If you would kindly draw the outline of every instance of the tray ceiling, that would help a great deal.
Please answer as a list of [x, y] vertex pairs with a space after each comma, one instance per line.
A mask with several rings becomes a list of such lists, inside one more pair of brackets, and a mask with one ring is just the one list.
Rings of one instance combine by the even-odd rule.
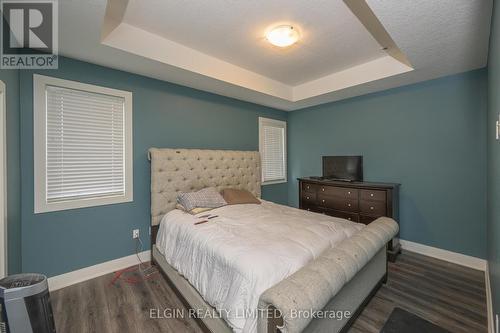
[[[492, 4], [491, 0], [401, 0], [396, 1], [360, 0], [307, 1], [299, 0], [248, 1], [218, 0], [205, 1], [193, 0], [95, 0], [88, 2], [60, 2], [60, 27], [69, 27], [60, 31], [60, 54], [223, 95], [285, 110], [292, 110], [452, 74], [486, 66]], [[296, 45], [283, 49], [270, 45], [264, 37], [268, 28], [280, 24], [290, 24], [299, 29], [301, 38]]]
[[[363, 25], [342, 1], [321, 1], [313, 2], [300, 0], [240, 1], [214, 0], [209, 1], [189, 0], [185, 1], [131, 0], [124, 15], [123, 22], [222, 60], [281, 82], [293, 86], [385, 56], [385, 52]], [[290, 24], [300, 31], [301, 38], [297, 44], [285, 49], [273, 46], [264, 38], [267, 29], [279, 23]]]

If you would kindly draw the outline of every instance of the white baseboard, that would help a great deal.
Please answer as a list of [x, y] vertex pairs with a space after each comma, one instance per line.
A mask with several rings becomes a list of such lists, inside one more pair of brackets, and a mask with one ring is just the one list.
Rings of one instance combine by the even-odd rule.
[[401, 245], [403, 249], [413, 252], [432, 257], [446, 261], [478, 270], [485, 271], [487, 261], [483, 259], [454, 252], [433, 247], [405, 240], [400, 240]]
[[[91, 266], [52, 277], [48, 278], [49, 290], [52, 291], [59, 289], [81, 282], [126, 268], [135, 265], [140, 264], [136, 254], [127, 256]], [[150, 261], [150, 250], [139, 253], [139, 255], [142, 261]]]
[[485, 279], [486, 294], [487, 308], [488, 328], [488, 332], [490, 333], [494, 333], [495, 329], [493, 310], [492, 299], [492, 292], [489, 273], [489, 264], [487, 263], [486, 262]]

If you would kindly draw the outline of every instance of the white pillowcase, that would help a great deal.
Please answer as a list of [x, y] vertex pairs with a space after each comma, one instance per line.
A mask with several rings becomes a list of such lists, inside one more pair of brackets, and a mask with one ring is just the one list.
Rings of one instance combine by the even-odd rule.
[[203, 208], [217, 208], [228, 204], [221, 195], [215, 188], [211, 187], [210, 188], [206, 188], [196, 192], [192, 192], [184, 193], [179, 194], [177, 198], [177, 202], [184, 207], [186, 211], [190, 211], [196, 208], [202, 207]]

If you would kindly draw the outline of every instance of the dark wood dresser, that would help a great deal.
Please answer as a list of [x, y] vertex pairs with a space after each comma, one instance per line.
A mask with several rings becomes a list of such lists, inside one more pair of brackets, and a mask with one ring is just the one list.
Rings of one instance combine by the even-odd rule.
[[[367, 224], [382, 216], [391, 217], [399, 223], [399, 184], [387, 183], [357, 182], [346, 182], [305, 178], [299, 178], [299, 208], [332, 216], [342, 218], [355, 222]], [[395, 261], [397, 256], [400, 252], [400, 244], [398, 238], [394, 238], [388, 245], [388, 257], [390, 261]]]

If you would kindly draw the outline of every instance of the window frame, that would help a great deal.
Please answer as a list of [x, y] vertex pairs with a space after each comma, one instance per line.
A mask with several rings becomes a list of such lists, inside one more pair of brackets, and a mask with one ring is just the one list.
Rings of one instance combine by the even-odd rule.
[[[261, 158], [261, 185], [269, 185], [287, 183], [287, 123], [286, 121], [268, 118], [263, 117], [259, 117], [259, 151]], [[263, 127], [267, 125], [284, 129], [284, 142], [283, 140], [284, 148], [283, 164], [284, 168], [284, 179], [264, 181], [264, 170], [262, 160], [263, 162], [263, 142], [264, 134]]]
[[[133, 139], [132, 116], [132, 93], [127, 91], [120, 90], [89, 84], [46, 76], [35, 74], [33, 76], [33, 88], [34, 100], [33, 98], [34, 142], [34, 214], [98, 206], [129, 202], [133, 202]], [[47, 159], [46, 152], [47, 146], [46, 141], [47, 123], [46, 86], [54, 86], [94, 93], [109, 95], [124, 98], [124, 172], [125, 190], [123, 195], [105, 195], [98, 197], [74, 199], [56, 202], [47, 202], [47, 171], [46, 167]]]
[[5, 277], [8, 273], [8, 251], [7, 226], [7, 173], [7, 124], [6, 120], [7, 110], [7, 97], [6, 84], [0, 79], [0, 136], [1, 134], [0, 143], [0, 191], [1, 195], [0, 202], [0, 278]]

